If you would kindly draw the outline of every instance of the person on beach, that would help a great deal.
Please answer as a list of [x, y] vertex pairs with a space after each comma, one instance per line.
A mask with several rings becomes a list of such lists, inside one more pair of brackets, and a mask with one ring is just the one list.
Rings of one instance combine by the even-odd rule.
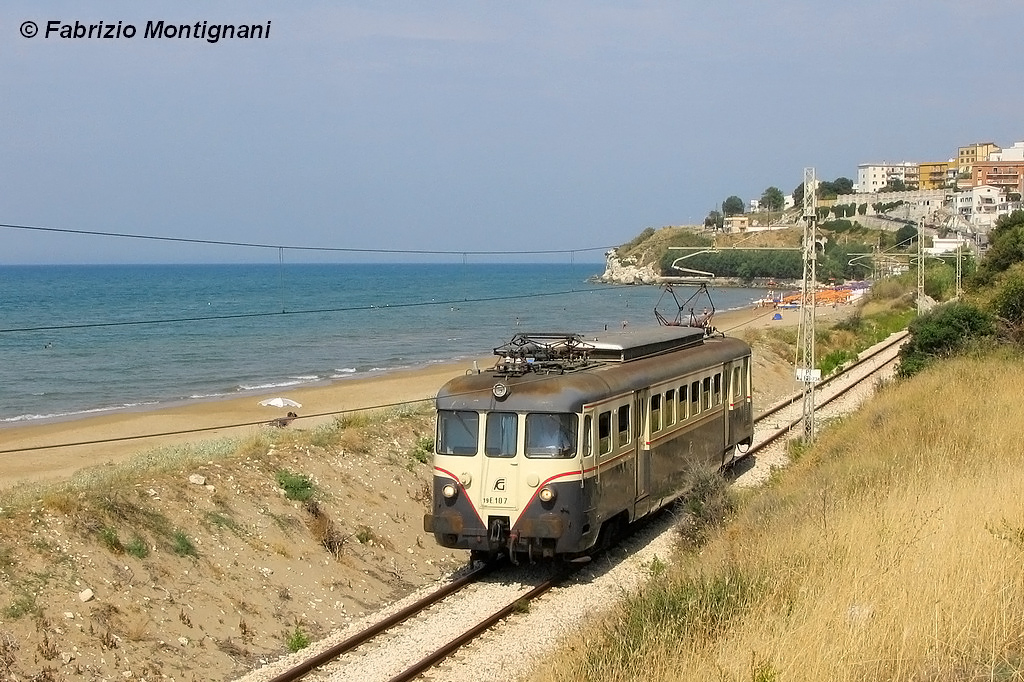
[[292, 421], [298, 417], [297, 412], [289, 411], [285, 417], [279, 418], [270, 423], [277, 427], [282, 428], [288, 426]]

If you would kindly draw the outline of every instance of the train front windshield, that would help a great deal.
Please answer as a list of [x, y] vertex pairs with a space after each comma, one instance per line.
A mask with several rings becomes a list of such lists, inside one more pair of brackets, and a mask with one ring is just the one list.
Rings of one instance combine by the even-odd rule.
[[577, 429], [577, 418], [575, 414], [550, 413], [532, 413], [527, 415], [526, 422], [526, 442], [525, 453], [527, 457], [536, 458], [572, 458], [576, 451]]
[[484, 453], [489, 457], [510, 458], [522, 453], [529, 458], [573, 458], [577, 452], [578, 422], [577, 415], [566, 413], [530, 413], [525, 416], [524, 447], [520, 450], [519, 441], [520, 414], [510, 412], [496, 412], [480, 414], [472, 411], [440, 410], [438, 414], [438, 440], [436, 453], [444, 455], [475, 455], [479, 451], [480, 419], [484, 420]]
[[476, 455], [478, 448], [479, 416], [477, 412], [471, 411], [439, 411], [438, 416], [438, 443], [436, 453], [446, 455]]

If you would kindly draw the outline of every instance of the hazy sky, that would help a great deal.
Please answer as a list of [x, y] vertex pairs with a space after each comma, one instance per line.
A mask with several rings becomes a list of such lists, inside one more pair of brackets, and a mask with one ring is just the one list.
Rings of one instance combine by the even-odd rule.
[[[790, 193], [811, 165], [823, 179], [855, 177], [858, 162], [942, 160], [955, 155], [957, 146], [985, 140], [1006, 146], [1024, 138], [1024, 64], [1019, 57], [1022, 0], [750, 0], [714, 2], [443, 2], [191, 2], [5, 2], [0, 10], [0, 223], [294, 246], [471, 251], [587, 249], [625, 243], [645, 227], [698, 222], [732, 193], [748, 201], [773, 184]], [[0, 263], [277, 261], [279, 252], [0, 229]], [[269, 38], [247, 40], [157, 39], [143, 36], [147, 22], [271, 25]], [[44, 37], [48, 22], [134, 25], [136, 36], [118, 39]], [[402, 256], [287, 253], [285, 260], [403, 260]], [[600, 261], [600, 250], [557, 257]], [[26, 21], [36, 22], [38, 35], [23, 38]]]

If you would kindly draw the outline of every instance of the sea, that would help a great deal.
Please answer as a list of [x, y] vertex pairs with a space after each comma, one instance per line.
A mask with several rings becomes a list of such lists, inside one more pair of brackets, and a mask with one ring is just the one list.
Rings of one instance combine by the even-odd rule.
[[[0, 427], [77, 418], [116, 411], [153, 409], [181, 402], [286, 394], [293, 387], [364, 377], [437, 363], [487, 356], [518, 332], [589, 332], [656, 325], [655, 309], [671, 319], [679, 308], [672, 296], [658, 286], [616, 286], [591, 281], [603, 271], [603, 263], [299, 264], [270, 263], [209, 265], [64, 265], [0, 266], [2, 306], [0, 310]], [[744, 307], [763, 295], [763, 289], [710, 288], [716, 310]], [[697, 290], [679, 286], [675, 293], [681, 303]], [[703, 297], [693, 303], [703, 309]]]

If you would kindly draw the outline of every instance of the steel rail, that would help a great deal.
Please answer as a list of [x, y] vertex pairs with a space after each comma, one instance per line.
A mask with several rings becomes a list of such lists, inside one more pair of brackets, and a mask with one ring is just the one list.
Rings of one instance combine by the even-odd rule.
[[426, 609], [426, 608], [460, 590], [496, 568], [497, 563], [488, 563], [482, 567], [472, 571], [375, 624], [351, 636], [343, 641], [304, 661], [270, 680], [270, 682], [293, 682], [319, 668]]
[[514, 611], [522, 604], [533, 600], [564, 581], [568, 576], [576, 571], [571, 570], [549, 579], [538, 585], [525, 595], [516, 599], [449, 642], [404, 671], [391, 678], [388, 682], [409, 682], [444, 659], [467, 643], [478, 637]]
[[[905, 331], [884, 345], [878, 348], [849, 366], [819, 382], [818, 387], [825, 387], [853, 370], [905, 340], [909, 333]], [[802, 390], [775, 404], [757, 416], [754, 420], [755, 424], [772, 415], [794, 404], [803, 398]]]
[[[772, 433], [760, 442], [752, 445], [744, 454], [744, 458], [755, 454], [788, 433], [803, 420], [803, 414], [792, 420], [788, 424]], [[820, 403], [821, 406], [828, 405], [875, 376], [884, 365], [868, 372], [862, 377], [852, 382], [847, 386], [840, 389]], [[878, 355], [877, 351], [863, 360], [865, 361]], [[878, 352], [891, 348], [893, 344], [889, 344]], [[892, 362], [895, 358], [884, 363]]]

